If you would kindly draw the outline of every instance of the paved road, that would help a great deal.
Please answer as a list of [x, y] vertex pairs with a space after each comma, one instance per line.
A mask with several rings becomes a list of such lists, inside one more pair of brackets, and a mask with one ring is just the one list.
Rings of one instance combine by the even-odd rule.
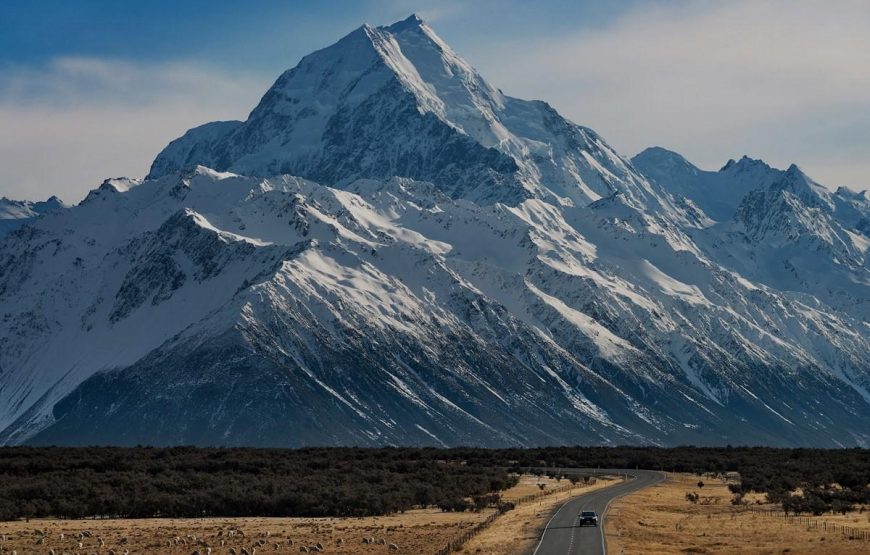
[[640, 470], [613, 470], [599, 470], [595, 472], [628, 475], [629, 480], [576, 497], [560, 506], [549, 520], [533, 555], [603, 555], [607, 552], [604, 537], [604, 526], [594, 527], [577, 527], [579, 513], [584, 510], [592, 510], [597, 512], [602, 523], [611, 500], [657, 483], [665, 479], [661, 472]]

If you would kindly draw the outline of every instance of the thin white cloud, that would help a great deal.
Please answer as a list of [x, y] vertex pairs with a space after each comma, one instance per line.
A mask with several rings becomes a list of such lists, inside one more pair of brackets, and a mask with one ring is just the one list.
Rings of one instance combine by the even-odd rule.
[[[713, 2], [644, 3], [602, 27], [552, 35], [534, 34], [498, 14], [481, 14], [458, 2], [426, 3], [397, 0], [378, 9], [403, 15], [418, 10], [449, 38], [453, 24], [486, 17], [478, 33], [462, 33], [456, 37], [460, 53], [510, 95], [547, 100], [573, 120], [594, 128], [626, 155], [655, 144], [678, 150], [701, 167], [716, 168], [729, 157], [748, 154], [782, 167], [794, 161], [826, 185], [870, 186], [870, 58], [870, 1], [843, 0], [834, 4], [808, 1], [740, 0]], [[156, 152], [187, 129], [208, 121], [244, 118], [278, 74], [248, 74], [206, 67], [199, 62], [149, 64], [90, 58], [62, 58], [40, 68], [0, 67], [0, 195], [38, 200], [54, 193], [73, 203], [108, 176], [143, 176]], [[351, 29], [335, 29], [335, 39]], [[369, 22], [384, 23], [380, 15]]]
[[545, 38], [532, 44], [497, 44], [477, 64], [495, 83], [514, 95], [546, 99], [574, 120], [597, 129], [618, 148], [630, 154], [652, 144], [674, 148], [704, 167], [720, 166], [727, 157], [747, 153], [780, 165], [795, 161], [831, 185], [846, 183], [856, 187], [870, 185], [870, 160], [838, 165], [843, 149], [854, 150], [858, 140], [864, 153], [870, 149], [866, 128], [870, 120], [870, 3], [862, 0], [826, 2], [744, 0], [740, 1], [642, 5], [604, 28]]
[[0, 175], [0, 194], [15, 198], [40, 199], [55, 193], [68, 202], [76, 202], [106, 177], [120, 176], [143, 177], [153, 157], [171, 140], [193, 126], [217, 119], [245, 118], [275, 76], [230, 74], [191, 63], [143, 64], [88, 58], [61, 58], [41, 68], [7, 68], [0, 75], [0, 157], [4, 163]]

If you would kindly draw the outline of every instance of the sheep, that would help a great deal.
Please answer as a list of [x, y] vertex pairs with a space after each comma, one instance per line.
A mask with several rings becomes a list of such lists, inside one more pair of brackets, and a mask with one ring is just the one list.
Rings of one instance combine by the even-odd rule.
[[98, 543], [101, 548], [105, 546], [105, 542], [102, 537], [98, 537], [97, 539]]
[[60, 533], [59, 538], [60, 540], [64, 540], [65, 539], [65, 535], [64, 533]]
[[323, 550], [323, 546], [319, 541], [315, 546], [317, 547], [319, 551]]
[[82, 549], [83, 547], [83, 542], [81, 541], [80, 540], [77, 544], [78, 549]]
[[237, 555], [237, 552], [235, 548], [231, 547], [229, 550], [229, 555]]
[[240, 549], [240, 554], [243, 555], [251, 555], [246, 548], [244, 548], [244, 547]]
[[108, 555], [115, 555], [115, 551], [113, 550], [109, 550]]
[[220, 547], [224, 547], [225, 545], [225, 540], [221, 539], [223, 540], [220, 540]]
[[397, 545], [393, 543], [390, 543], [388, 546], [389, 550], [394, 551], [398, 551], [398, 549], [399, 549]]
[[367, 538], [363, 538], [362, 543], [365, 544], [369, 544], [369, 539]]
[[300, 546], [299, 549], [300, 552], [303, 553], [307, 553], [309, 552], [308, 548], [304, 546]]
[[53, 549], [49, 549], [49, 555], [56, 555], [54, 550]]
[[171, 547], [172, 545], [172, 540], [166, 540], [166, 545], [167, 547]]

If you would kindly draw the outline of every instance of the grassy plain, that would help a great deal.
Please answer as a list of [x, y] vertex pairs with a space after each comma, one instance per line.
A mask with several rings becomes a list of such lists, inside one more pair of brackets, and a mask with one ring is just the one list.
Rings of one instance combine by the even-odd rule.
[[[719, 554], [764, 555], [785, 554], [840, 555], [870, 554], [870, 542], [862, 540], [850, 540], [839, 532], [810, 529], [803, 525], [754, 513], [744, 506], [731, 505], [732, 495], [723, 482], [704, 478], [704, 488], [697, 488], [699, 476], [670, 474], [665, 482], [617, 500], [611, 505], [606, 524], [608, 552], [614, 555]], [[845, 516], [826, 514], [813, 519], [855, 527], [870, 527], [869, 512], [854, 512]], [[697, 505], [686, 500], [686, 492], [696, 492], [701, 497]], [[749, 498], [763, 503], [755, 507], [777, 508], [763, 505], [764, 496], [749, 496]]]
[[[493, 510], [489, 509], [479, 512], [443, 512], [437, 509], [424, 509], [390, 516], [358, 518], [244, 518], [75, 520], [41, 519], [0, 523], [0, 553], [22, 555], [113, 555], [155, 553], [178, 555], [231, 555], [231, 550], [240, 555], [243, 547], [250, 555], [300, 553], [300, 546], [323, 545], [322, 553], [374, 555], [381, 554], [421, 554], [434, 553], [449, 541], [487, 517]], [[552, 494], [521, 505], [496, 520], [495, 524], [462, 548], [465, 553], [497, 554], [523, 553], [533, 546], [547, 517], [555, 507], [577, 494], [609, 485], [611, 481], [599, 479], [596, 484], [587, 486], [580, 484], [570, 490]], [[541, 491], [540, 483], [548, 491], [565, 487], [569, 481], [528, 475], [521, 477], [518, 484], [501, 493], [504, 501], [513, 501]], [[363, 538], [374, 538], [385, 543], [365, 544]], [[389, 550], [390, 543], [397, 545], [398, 550]], [[80, 533], [89, 533], [90, 537], [78, 538]]]
[[[594, 484], [586, 486], [581, 483], [567, 491], [558, 492], [518, 506], [500, 517], [486, 530], [467, 543], [463, 548], [463, 552], [478, 555], [517, 555], [531, 553], [539, 539], [542, 530], [552, 512], [563, 503], [575, 496], [614, 484], [614, 480], [599, 478]], [[564, 486], [567, 482], [523, 476], [517, 486], [505, 492], [504, 497], [507, 500], [538, 491], [537, 482], [547, 483], [547, 488], [553, 489]]]
[[[393, 516], [357, 518], [240, 518], [176, 519], [67, 520], [43, 519], [0, 523], [0, 549], [4, 555], [8, 555], [15, 551], [19, 555], [39, 554], [72, 555], [123, 555], [126, 549], [132, 555], [151, 553], [190, 555], [197, 551], [201, 555], [229, 555], [231, 547], [238, 554], [244, 547], [250, 555], [254, 547], [257, 555], [288, 553], [300, 553], [300, 546], [313, 546], [320, 543], [325, 554], [404, 554], [413, 555], [433, 553], [448, 541], [487, 516], [491, 511], [456, 513], [446, 513], [436, 509], [411, 511]], [[364, 538], [384, 539], [385, 543], [369, 545], [363, 543]], [[79, 547], [78, 533], [90, 532]], [[230, 530], [242, 530], [244, 537], [237, 532], [230, 536]], [[398, 550], [389, 550], [390, 542], [398, 546]], [[98, 538], [102, 538], [106, 544], [101, 547]]]

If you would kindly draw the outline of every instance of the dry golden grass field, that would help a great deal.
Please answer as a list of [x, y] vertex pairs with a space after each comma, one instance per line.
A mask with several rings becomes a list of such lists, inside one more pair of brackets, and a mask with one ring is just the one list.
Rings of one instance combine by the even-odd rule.
[[[0, 549], [4, 555], [16, 554], [63, 555], [122, 555], [128, 551], [130, 555], [160, 553], [164, 554], [189, 555], [197, 552], [201, 555], [243, 555], [242, 548], [252, 555], [265, 555], [301, 552], [300, 546], [312, 547], [320, 543], [325, 554], [404, 554], [413, 555], [433, 553], [450, 539], [482, 520], [492, 511], [457, 513], [446, 513], [434, 509], [411, 511], [396, 516], [361, 518], [220, 518], [198, 519], [86, 520], [37, 520], [0, 523]], [[374, 538], [376, 543], [364, 545], [363, 538]], [[88, 531], [91, 535], [80, 540], [79, 534]], [[394, 544], [399, 549], [391, 549], [389, 544]]]
[[[698, 476], [670, 475], [665, 482], [617, 500], [611, 505], [606, 524], [608, 551], [611, 555], [718, 554], [750, 555], [775, 554], [854, 555], [870, 553], [870, 541], [851, 540], [838, 532], [809, 529], [804, 525], [753, 513], [746, 507], [732, 506], [732, 495], [723, 482], [704, 478], [704, 488], [697, 488]], [[869, 512], [861, 513], [855, 512], [844, 516], [827, 514], [813, 519], [856, 527], [870, 527]], [[691, 504], [685, 497], [687, 492], [697, 492], [701, 497], [699, 504]], [[753, 500], [762, 496], [751, 496]]]
[[[71, 520], [43, 519], [0, 523], [0, 555], [125, 555], [152, 554], [194, 555], [244, 555], [243, 547], [249, 555], [265, 555], [303, 552], [300, 547], [322, 546], [322, 553], [347, 554], [404, 554], [415, 555], [432, 553], [491, 514], [492, 508], [481, 512], [446, 513], [436, 509], [425, 509], [392, 516], [363, 518], [243, 518]], [[467, 553], [498, 554], [524, 553], [532, 548], [546, 519], [552, 510], [571, 497], [609, 485], [612, 480], [600, 479], [594, 484], [577, 486], [522, 505], [498, 518], [492, 526], [465, 545], [462, 551]], [[513, 501], [541, 491], [540, 484], [548, 491], [565, 488], [570, 482], [527, 475], [520, 477], [519, 484], [501, 493], [504, 501]], [[366, 538], [374, 538], [374, 544], [363, 543]], [[392, 543], [399, 549], [390, 549]]]
[[[162, 553], [178, 555], [191, 555], [196, 552], [202, 555], [244, 555], [242, 550], [259, 555], [303, 552], [300, 548], [322, 545], [322, 553], [349, 554], [432, 554], [451, 540], [487, 517], [494, 510], [490, 509], [480, 512], [446, 513], [436, 509], [425, 509], [391, 516], [363, 518], [253, 518], [71, 520], [43, 519], [0, 523], [0, 555], [31, 555], [112, 555]], [[536, 521], [535, 512], [546, 514], [550, 506], [572, 494], [560, 493], [523, 506], [498, 520], [509, 518], [510, 526], [500, 528], [512, 539], [516, 534], [506, 531], [515, 521], [521, 529], [519, 520]], [[546, 477], [522, 476], [518, 484], [501, 494], [509, 502], [540, 491], [539, 483], [548, 491], [569, 484]], [[365, 538], [374, 538], [374, 544], [363, 543]], [[390, 549], [392, 543], [399, 549]], [[82, 533], [90, 535], [80, 539]]]
[[[542, 530], [553, 510], [572, 497], [613, 484], [615, 480], [599, 478], [594, 484], [588, 486], [580, 484], [570, 490], [552, 494], [519, 506], [498, 518], [493, 525], [463, 546], [462, 552], [478, 555], [516, 555], [531, 553], [540, 536]], [[551, 479], [538, 479], [532, 476], [524, 476], [516, 487], [505, 492], [504, 497], [508, 501], [539, 490], [536, 484], [540, 482], [546, 483], [548, 488], [557, 488], [563, 486], [566, 482], [559, 483]]]

